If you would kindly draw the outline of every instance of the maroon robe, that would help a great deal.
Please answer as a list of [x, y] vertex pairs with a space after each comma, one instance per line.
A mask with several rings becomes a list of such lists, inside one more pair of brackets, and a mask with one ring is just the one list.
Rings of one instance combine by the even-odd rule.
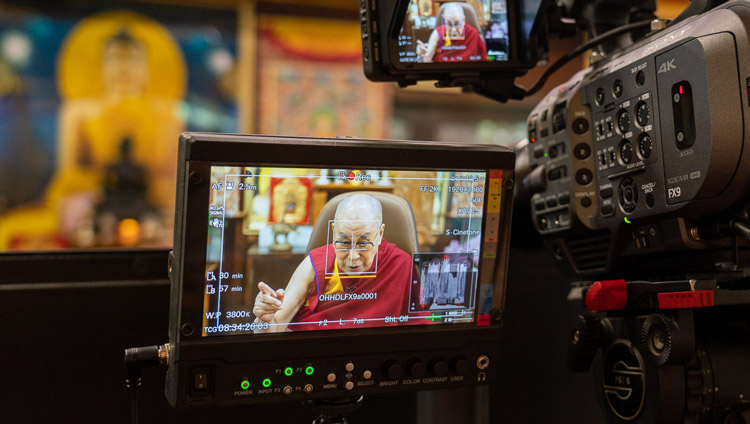
[[438, 45], [436, 52], [432, 60], [434, 62], [469, 61], [471, 56], [480, 56], [481, 61], [487, 60], [486, 46], [479, 32], [470, 25], [464, 24], [464, 39], [450, 39], [450, 45], [444, 45], [445, 41], [446, 29], [444, 25], [441, 25], [436, 28], [439, 38]]
[[[289, 329], [293, 331], [332, 329], [350, 329], [391, 325], [407, 324], [407, 322], [395, 322], [387, 323], [382, 319], [388, 316], [397, 318], [408, 313], [411, 278], [419, 280], [418, 274], [412, 263], [411, 256], [386, 240], [382, 240], [379, 246], [377, 256], [368, 272], [374, 274], [361, 274], [361, 277], [347, 278], [343, 274], [341, 280], [343, 292], [336, 294], [325, 294], [327, 284], [333, 271], [336, 255], [332, 244], [320, 247], [311, 251], [309, 255], [315, 271], [315, 279], [307, 299], [309, 304], [302, 307], [293, 318], [292, 323], [303, 322], [310, 322], [310, 324], [290, 325]], [[356, 319], [365, 321], [360, 323], [344, 322], [342, 326], [340, 320], [351, 320]], [[332, 299], [349, 295], [348, 299]], [[350, 299], [354, 296], [364, 297], [359, 299]], [[325, 296], [333, 297], [330, 301]]]

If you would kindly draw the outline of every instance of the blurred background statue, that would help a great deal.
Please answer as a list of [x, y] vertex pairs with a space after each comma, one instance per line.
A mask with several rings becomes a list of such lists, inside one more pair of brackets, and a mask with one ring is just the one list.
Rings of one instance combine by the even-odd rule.
[[[60, 245], [78, 247], [145, 244], [170, 245], [176, 171], [177, 139], [183, 128], [180, 105], [186, 89], [186, 67], [179, 47], [165, 28], [153, 20], [131, 12], [105, 12], [83, 19], [68, 35], [58, 58], [57, 83], [61, 98], [57, 168], [40, 204], [15, 209], [0, 219], [0, 250], [33, 246], [42, 247], [53, 239]], [[133, 201], [113, 200], [132, 193], [132, 182], [118, 180], [137, 173], [141, 190]]]

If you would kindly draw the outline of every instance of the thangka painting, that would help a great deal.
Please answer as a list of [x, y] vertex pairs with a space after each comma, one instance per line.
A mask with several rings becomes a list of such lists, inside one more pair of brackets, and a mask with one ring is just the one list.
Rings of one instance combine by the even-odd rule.
[[270, 187], [270, 202], [269, 223], [280, 223], [300, 225], [310, 225], [310, 213], [312, 197], [312, 179], [288, 176], [284, 178], [271, 178]]
[[259, 104], [259, 132], [266, 134], [322, 137], [349, 136], [368, 138], [383, 138], [387, 135], [384, 130], [390, 118], [392, 95], [388, 85], [371, 83], [364, 77], [361, 61], [361, 41], [359, 24], [355, 22], [275, 16], [261, 18], [259, 70], [260, 99]]

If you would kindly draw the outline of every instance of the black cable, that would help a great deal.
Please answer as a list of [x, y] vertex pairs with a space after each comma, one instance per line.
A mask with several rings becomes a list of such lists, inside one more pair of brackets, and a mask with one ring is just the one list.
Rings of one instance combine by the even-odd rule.
[[141, 384], [141, 370], [146, 367], [154, 366], [160, 364], [159, 354], [160, 346], [149, 346], [147, 347], [139, 347], [126, 349], [124, 353], [124, 359], [126, 371], [126, 385], [131, 391], [131, 423], [138, 424], [138, 394]]
[[138, 391], [139, 390], [135, 389], [131, 391], [131, 424], [138, 424]]
[[550, 75], [567, 63], [587, 50], [617, 36], [650, 26], [652, 21], [648, 20], [633, 23], [621, 26], [606, 32], [596, 37], [581, 45], [574, 50], [564, 55], [545, 70], [541, 76], [533, 86], [525, 92], [525, 96], [530, 96], [540, 90], [546, 82]]

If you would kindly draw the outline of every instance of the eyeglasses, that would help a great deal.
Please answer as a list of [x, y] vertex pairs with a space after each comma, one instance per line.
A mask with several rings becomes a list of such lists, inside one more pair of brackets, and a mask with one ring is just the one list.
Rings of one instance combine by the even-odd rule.
[[450, 28], [459, 28], [463, 26], [465, 22], [465, 18], [453, 19], [447, 19], [443, 19], [445, 25]]
[[373, 242], [367, 241], [362, 241], [354, 243], [347, 241], [334, 241], [334, 249], [338, 251], [346, 251], [350, 250], [363, 251], [369, 251], [373, 249], [375, 245]]

